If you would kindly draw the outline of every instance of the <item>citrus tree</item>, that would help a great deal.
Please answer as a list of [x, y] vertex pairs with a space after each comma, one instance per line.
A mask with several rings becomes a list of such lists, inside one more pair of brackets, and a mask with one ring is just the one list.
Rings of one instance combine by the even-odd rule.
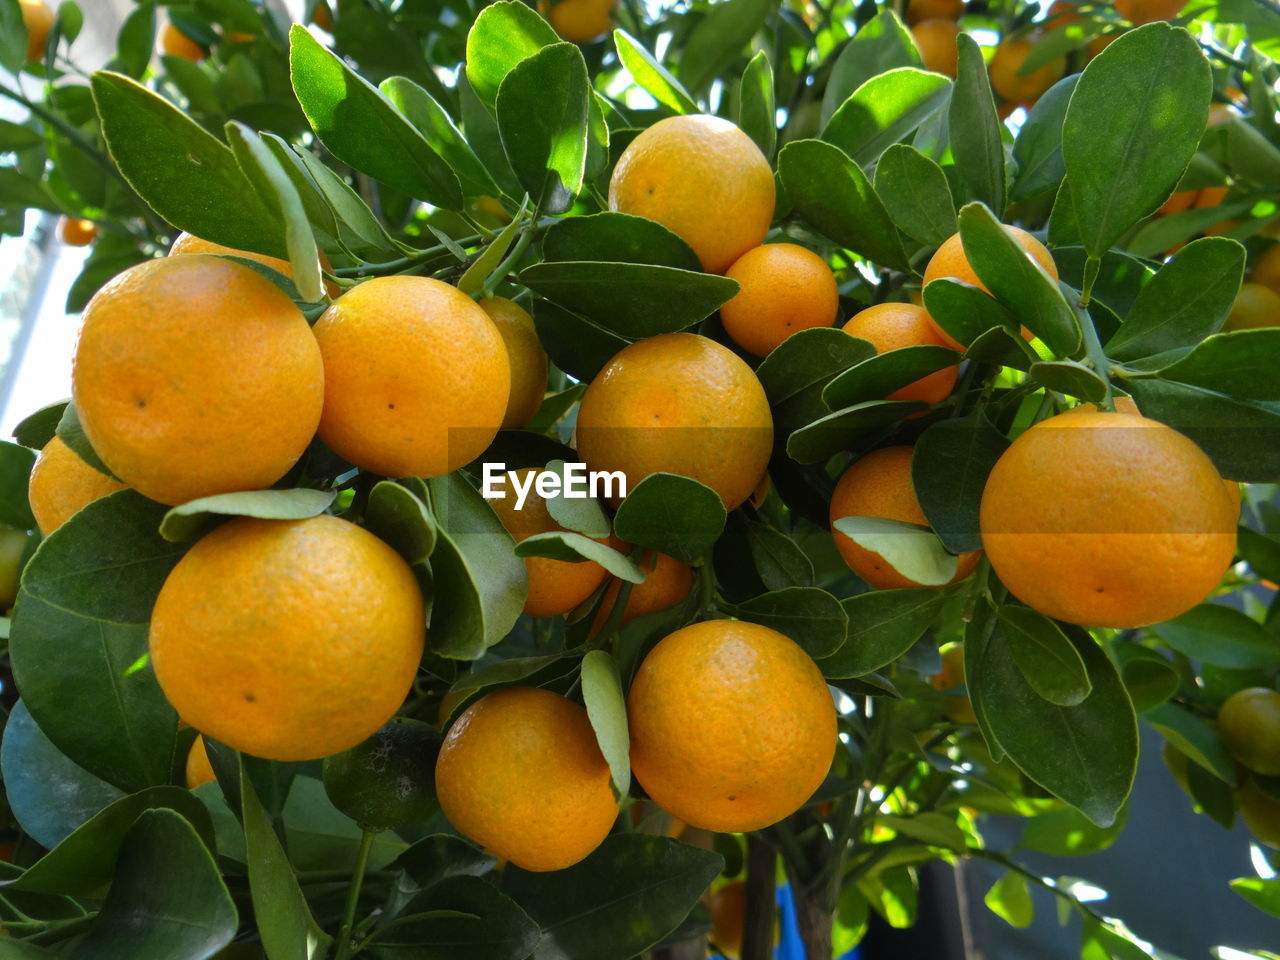
[[[1010, 925], [1030, 924], [1035, 886], [1077, 922], [1083, 958], [1155, 956], [1121, 919], [983, 841], [984, 814], [1026, 817], [1022, 847], [1066, 856], [1102, 849], [1123, 830], [1142, 736], [1157, 736], [1190, 804], [1226, 827], [1240, 816], [1261, 845], [1280, 845], [1280, 548], [1272, 500], [1280, 471], [1280, 131], [1276, 118], [1280, 15], [1265, 5], [1144, 0], [1073, 4], [728, 0], [674, 4], [428, 0], [307, 0], [303, 25], [254, 0], [137, 3], [105, 68], [87, 77], [76, 61], [83, 16], [75, 1], [0, 0], [0, 93], [26, 118], [0, 124], [0, 231], [20, 235], [31, 209], [63, 215], [62, 241], [92, 247], [66, 305], [83, 313], [70, 400], [30, 414], [0, 450], [8, 683], [2, 765], [11, 861], [0, 866], [0, 957], [628, 959], [642, 953], [770, 955], [776, 880], [786, 877], [810, 960], [833, 957], [859, 941], [872, 914], [910, 926], [921, 865], [981, 858], [1006, 870], [985, 900]], [[1226, 892], [1280, 916], [1280, 880], [1243, 876]]]

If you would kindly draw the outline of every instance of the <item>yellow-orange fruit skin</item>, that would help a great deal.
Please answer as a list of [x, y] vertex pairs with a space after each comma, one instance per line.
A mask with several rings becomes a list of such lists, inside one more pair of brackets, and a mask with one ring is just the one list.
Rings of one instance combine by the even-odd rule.
[[1004, 100], [1019, 103], [1032, 103], [1064, 76], [1066, 66], [1065, 58], [1060, 57], [1025, 74], [1019, 74], [1022, 65], [1036, 45], [1036, 41], [1030, 38], [1004, 40], [998, 45], [989, 65], [989, 74], [993, 88]]
[[27, 49], [26, 56], [27, 62], [36, 63], [43, 61], [46, 41], [55, 19], [54, 12], [45, 0], [19, 0], [21, 17], [27, 30]]
[[1247, 282], [1242, 284], [1235, 301], [1223, 327], [1224, 331], [1255, 329], [1280, 326], [1280, 294], [1258, 282]]
[[1263, 285], [1280, 295], [1280, 243], [1272, 245], [1257, 258], [1250, 272], [1250, 278], [1253, 282]]
[[934, 19], [953, 21], [959, 20], [964, 11], [965, 5], [963, 0], [909, 0], [905, 15], [905, 20], [908, 25], [913, 26], [921, 22]]
[[610, 774], [583, 707], [549, 691], [533, 688], [512, 688], [489, 694], [467, 708], [449, 728], [436, 765], [436, 788], [443, 813], [458, 831], [500, 857], [530, 871], [560, 870], [581, 861], [601, 843], [617, 818], [617, 807], [610, 785]]
[[160, 48], [162, 53], [197, 62], [203, 59], [208, 53], [200, 43], [185, 34], [172, 23], [166, 23], [160, 34]]
[[[169, 256], [202, 253], [236, 257], [253, 260], [273, 269], [291, 279], [293, 278], [293, 268], [289, 261], [280, 258], [245, 250], [229, 247], [206, 240], [183, 231], [175, 240], [168, 253]], [[324, 251], [319, 251], [318, 258], [321, 269], [326, 272], [331, 272], [331, 265]], [[325, 291], [331, 297], [337, 297], [341, 291], [339, 287], [328, 281], [324, 281]]]
[[803, 329], [832, 325], [838, 312], [838, 291], [835, 276], [822, 258], [806, 248], [790, 243], [763, 244], [746, 252], [727, 269], [726, 276], [740, 283], [740, 291], [719, 310], [725, 329], [737, 344], [756, 356], [764, 357], [790, 335]]
[[188, 753], [185, 765], [185, 781], [188, 789], [193, 789], [205, 783], [212, 782], [216, 779], [208, 754], [206, 745], [202, 736], [197, 735]]
[[707, 272], [722, 273], [746, 251], [761, 244], [771, 224], [776, 198], [773, 171], [756, 144], [729, 120], [707, 115], [686, 115], [662, 119], [638, 135], [623, 152], [614, 168], [609, 187], [609, 209], [653, 219], [684, 239], [695, 252]]
[[173, 505], [218, 493], [269, 488], [294, 465], [314, 436], [323, 402], [324, 374], [316, 341], [301, 312], [279, 288], [249, 268], [216, 257], [195, 255], [153, 260], [129, 268], [102, 287], [86, 307], [73, 361], [73, 396], [80, 422], [95, 451], [116, 476], [151, 499]]
[[[620, 616], [619, 626], [624, 626], [636, 618], [674, 605], [687, 597], [694, 583], [693, 569], [668, 555], [652, 551], [645, 551], [637, 563], [648, 574], [643, 582], [632, 585], [626, 604]], [[615, 579], [606, 590], [592, 629], [599, 630], [609, 617], [621, 590], [621, 583]], [[631, 547], [612, 536], [609, 545], [623, 554], [628, 553]]]
[[734, 960], [740, 957], [744, 936], [746, 897], [746, 881], [738, 880], [726, 884], [712, 894], [708, 906], [712, 924], [712, 942], [721, 954]]
[[593, 43], [607, 35], [613, 24], [614, 0], [563, 0], [552, 5], [540, 0], [538, 8], [546, 17], [557, 34], [564, 40], [579, 44]]
[[492, 320], [475, 302], [452, 286], [428, 277], [393, 276], [368, 280], [339, 297], [317, 321], [314, 331], [324, 359], [326, 397], [318, 435], [338, 454], [358, 466], [385, 476], [440, 476], [460, 468], [478, 457], [491, 443], [506, 413], [510, 388], [510, 364], [502, 337]]
[[918, 21], [911, 28], [916, 44], [920, 51], [925, 68], [955, 78], [958, 67], [958, 55], [957, 40], [960, 30], [953, 20], [936, 18]]
[[984, 547], [1000, 580], [1024, 603], [1051, 617], [1089, 627], [1133, 628], [1175, 617], [1202, 601], [1218, 584], [1234, 556], [1237, 506], [1210, 460], [1190, 439], [1158, 422], [1133, 414], [1075, 410], [1040, 422], [1022, 434], [999, 459], [989, 477], [981, 501], [980, 522]]
[[1162, 20], [1170, 20], [1177, 16], [1187, 4], [1187, 0], [1115, 0], [1114, 5], [1116, 11], [1124, 18], [1132, 22], [1135, 26]]
[[[871, 342], [879, 353], [910, 346], [925, 345], [946, 346], [924, 308], [908, 303], [882, 303], [865, 309], [854, 315], [843, 327], [846, 332]], [[956, 383], [958, 367], [945, 367], [891, 393], [885, 399], [899, 401], [918, 401], [933, 404], [938, 403], [949, 396]]]
[[665, 810], [693, 827], [722, 832], [744, 832], [774, 824], [803, 805], [820, 785], [830, 767], [836, 742], [836, 713], [826, 683], [816, 665], [794, 641], [766, 627], [746, 622], [721, 620], [692, 624], [665, 637], [645, 658], [633, 682], [627, 700], [633, 772], [650, 797]]
[[126, 485], [110, 477], [86, 463], [59, 438], [54, 436], [37, 455], [28, 484], [28, 498], [32, 513], [43, 536], [48, 536], [90, 502], [126, 487]]
[[546, 393], [548, 377], [548, 357], [538, 338], [533, 319], [521, 306], [506, 298], [492, 297], [479, 300], [478, 304], [493, 321], [501, 335], [508, 354], [511, 384], [507, 408], [501, 424], [502, 428], [522, 428], [529, 423], [537, 412]]
[[96, 238], [98, 234], [98, 227], [94, 221], [85, 219], [63, 217], [59, 222], [58, 233], [60, 241], [65, 245], [75, 247], [82, 247], [90, 245]]

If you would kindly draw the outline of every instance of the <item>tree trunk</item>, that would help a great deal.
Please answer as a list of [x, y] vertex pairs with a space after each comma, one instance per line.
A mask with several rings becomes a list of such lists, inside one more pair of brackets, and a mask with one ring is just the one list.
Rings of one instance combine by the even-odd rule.
[[744, 914], [744, 931], [741, 955], [742, 960], [770, 960], [774, 953], [774, 934], [776, 911], [776, 867], [777, 855], [773, 847], [755, 833], [747, 835], [746, 888]]
[[817, 892], [804, 889], [796, 885], [793, 880], [792, 889], [796, 911], [797, 924], [807, 960], [832, 960], [832, 951], [834, 912]]

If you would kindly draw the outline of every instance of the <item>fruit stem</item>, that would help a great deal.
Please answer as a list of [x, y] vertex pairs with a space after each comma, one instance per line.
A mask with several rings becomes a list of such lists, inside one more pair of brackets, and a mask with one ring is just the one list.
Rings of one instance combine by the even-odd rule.
[[1105, 394], [1099, 405], [1104, 409], [1114, 410], [1113, 390], [1110, 375], [1111, 362], [1106, 355], [1098, 336], [1096, 328], [1089, 313], [1084, 308], [1084, 300], [1077, 311], [1089, 363], [1105, 385]]
[[373, 843], [379, 831], [363, 826], [359, 849], [346, 902], [338, 939], [338, 945], [335, 960], [347, 960], [352, 954], [353, 943], [351, 935], [362, 886]]

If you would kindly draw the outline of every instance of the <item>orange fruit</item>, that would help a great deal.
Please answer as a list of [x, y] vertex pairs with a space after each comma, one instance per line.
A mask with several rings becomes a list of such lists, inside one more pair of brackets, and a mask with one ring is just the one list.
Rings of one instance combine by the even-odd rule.
[[960, 32], [958, 25], [951, 19], [926, 19], [918, 22], [910, 28], [926, 69], [954, 78], [957, 72], [958, 64], [957, 38]]
[[1267, 688], [1255, 687], [1240, 690], [1228, 697], [1219, 710], [1217, 719], [1218, 731], [1223, 744], [1234, 758], [1253, 772], [1266, 776], [1280, 776], [1280, 692]]
[[775, 203], [775, 181], [769, 163], [752, 139], [730, 121], [710, 115], [686, 115], [664, 118], [640, 133], [624, 150], [613, 171], [609, 188], [609, 209], [653, 219], [684, 239], [698, 256], [705, 271], [721, 274], [744, 253], [762, 243], [772, 220]]
[[45, 0], [19, 0], [21, 16], [27, 31], [27, 48], [26, 61], [32, 63], [43, 62], [45, 47], [48, 34], [55, 20], [55, 14]]
[[150, 623], [150, 657], [158, 682], [174, 709], [196, 729], [235, 749], [267, 760], [294, 761], [317, 759], [349, 749], [373, 734], [397, 711], [412, 686], [424, 648], [425, 622], [423, 598], [414, 572], [394, 549], [361, 527], [329, 514], [296, 521], [233, 518], [197, 541], [170, 572], [158, 596]]
[[58, 232], [60, 241], [65, 245], [75, 247], [82, 247], [90, 244], [96, 239], [98, 232], [97, 224], [93, 220], [66, 217], [62, 217], [59, 222]]
[[510, 365], [502, 336], [493, 321], [473, 300], [443, 281], [413, 276], [388, 276], [365, 281], [339, 297], [319, 318], [313, 330], [324, 358], [325, 402], [318, 434], [335, 452], [357, 466], [387, 476], [441, 476], [470, 463], [490, 445], [505, 415], [510, 393]]
[[714, 489], [728, 510], [740, 505], [755, 489], [766, 468], [772, 447], [773, 427], [767, 397], [753, 371], [731, 350], [705, 337], [685, 332], [647, 338], [625, 347], [594, 377], [580, 404], [576, 426], [577, 450], [592, 471], [620, 471], [626, 475], [628, 492], [654, 472], [668, 472], [690, 477]]
[[[574, 609], [600, 586], [606, 576], [605, 569], [593, 561], [571, 562], [542, 557], [525, 557], [524, 561], [528, 577], [529, 590], [523, 613], [537, 617], [546, 617], [563, 615]], [[546, 502], [531, 485], [522, 509], [516, 509], [516, 492], [507, 477], [503, 477], [503, 497], [487, 500], [513, 538], [518, 542], [536, 534], [565, 530], [550, 515]], [[540, 472], [537, 468], [524, 468], [516, 471], [518, 484], [523, 488], [529, 477]]]
[[[256, 261], [292, 279], [293, 269], [290, 262], [283, 259], [213, 243], [186, 232], [181, 232], [169, 250], [168, 256], [198, 253], [214, 254], [224, 256], [233, 256]], [[325, 290], [330, 297], [336, 297], [341, 293], [341, 289], [329, 281], [324, 281]], [[327, 256], [320, 250], [319, 261], [322, 271], [331, 272], [332, 268]]]
[[963, 13], [965, 8], [964, 0], [909, 0], [905, 15], [907, 25], [914, 25], [926, 20], [939, 19], [954, 21], [959, 19]]
[[1230, 312], [1223, 326], [1223, 331], [1229, 331], [1280, 326], [1280, 295], [1271, 288], [1257, 282], [1245, 282], [1241, 286]]
[[[923, 279], [925, 285], [937, 279], [948, 278], [976, 286], [985, 292], [990, 292], [980, 280], [970, 264], [965, 254], [960, 234], [956, 233], [943, 243], [934, 254], [926, 266]], [[1028, 256], [1036, 261], [1054, 280], [1058, 280], [1058, 272], [1051, 254], [1042, 243], [1026, 231], [1011, 225], [1005, 225], [1005, 230], [1024, 247]], [[935, 329], [942, 343], [955, 349], [965, 348], [934, 322]], [[1031, 334], [1024, 327], [1023, 337], [1030, 340]]]
[[1236, 793], [1242, 819], [1249, 830], [1258, 841], [1273, 848], [1280, 848], [1280, 803], [1265, 792], [1250, 777]]
[[73, 362], [73, 397], [80, 421], [93, 448], [116, 476], [151, 499], [173, 505], [213, 494], [268, 488], [293, 466], [314, 436], [323, 401], [324, 379], [320, 351], [304, 316], [281, 290], [251, 269], [217, 257], [195, 255], [152, 260], [129, 268], [100, 289], [86, 307]]
[[[855, 314], [843, 327], [846, 332], [871, 342], [878, 353], [915, 345], [945, 345], [925, 309], [914, 304], [893, 302], [874, 305]], [[887, 400], [918, 401], [933, 404], [938, 403], [949, 396], [956, 383], [958, 367], [952, 366], [935, 372], [889, 394]]]
[[[853, 462], [840, 478], [833, 493], [830, 508], [830, 522], [853, 516], [876, 517], [927, 526], [927, 521], [919, 505], [911, 478], [912, 446], [892, 446], [876, 450]], [[860, 577], [875, 588], [888, 589], [923, 586], [897, 571], [880, 555], [859, 545], [848, 536], [833, 529], [836, 545], [847, 565]], [[975, 551], [959, 555], [956, 575], [951, 582], [957, 582], [973, 571], [981, 552]]]
[[557, 871], [580, 861], [598, 846], [611, 829], [618, 813], [609, 771], [584, 708], [550, 691], [534, 688], [511, 688], [488, 694], [467, 708], [449, 729], [436, 764], [436, 787], [442, 811], [460, 833], [502, 858], [530, 871]]
[[711, 940], [719, 953], [734, 960], [740, 957], [744, 935], [746, 896], [746, 881], [739, 880], [727, 883], [711, 894], [708, 905], [711, 922]]
[[1134, 627], [1168, 620], [1199, 604], [1219, 582], [1234, 556], [1237, 507], [1211, 461], [1189, 438], [1160, 423], [1135, 414], [1076, 410], [1035, 424], [1015, 440], [992, 469], [981, 499], [980, 520], [984, 547], [1000, 580], [1024, 603], [1051, 617], [1088, 627]]
[[331, 32], [332, 24], [331, 13], [326, 2], [320, 2], [316, 6], [313, 12], [311, 21], [314, 25], [327, 32]]
[[1250, 278], [1255, 282], [1263, 285], [1280, 294], [1280, 243], [1270, 245], [1255, 261], [1250, 272]]
[[[930, 685], [937, 691], [948, 691], [965, 684], [964, 649], [962, 644], [952, 644], [942, 651], [942, 666], [940, 672], [930, 678]], [[945, 697], [945, 713], [952, 722], [960, 724], [972, 724], [977, 722], [970, 697], [966, 694], [949, 693]]]
[[[635, 618], [670, 607], [687, 597], [694, 583], [693, 569], [671, 556], [647, 549], [637, 563], [648, 574], [642, 583], [633, 584], [618, 625], [624, 626]], [[593, 632], [602, 628], [612, 611], [620, 592], [621, 583], [615, 578], [606, 590], [593, 626]], [[629, 552], [630, 546], [611, 535], [610, 546], [624, 554]]]
[[194, 789], [202, 784], [215, 781], [216, 775], [211, 765], [203, 736], [197, 735], [190, 748], [185, 765], [185, 781], [188, 789]]
[[836, 711], [823, 676], [812, 660], [793, 640], [765, 626], [740, 621], [717, 620], [693, 624], [668, 635], [649, 652], [636, 674], [627, 698], [633, 773], [655, 803], [689, 825], [716, 832], [744, 832], [774, 824], [801, 807], [823, 781], [832, 762], [836, 739]]
[[1128, 20], [1136, 26], [1156, 21], [1174, 19], [1186, 5], [1188, 0], [1115, 0], [1114, 7], [1121, 17]]
[[1055, 29], [1082, 21], [1086, 19], [1078, 13], [1078, 4], [1069, 0], [1056, 0], [1049, 8], [1046, 19], [1047, 26]]
[[185, 34], [171, 22], [165, 24], [160, 34], [160, 48], [162, 53], [198, 62], [202, 60], [207, 54], [206, 49], [199, 43]]
[[31, 511], [43, 536], [49, 535], [90, 502], [127, 486], [89, 465], [56, 435], [46, 444], [37, 457], [30, 476], [28, 494]]
[[832, 325], [838, 312], [838, 293], [835, 275], [821, 257], [804, 247], [789, 243], [773, 243], [755, 247], [738, 258], [724, 274], [739, 283], [740, 291], [719, 309], [726, 332], [739, 346], [759, 357], [765, 356], [792, 334], [803, 329]]
[[527, 425], [538, 411], [547, 390], [548, 358], [538, 338], [532, 317], [519, 305], [505, 298], [493, 297], [477, 301], [479, 305], [496, 325], [506, 348], [510, 365], [511, 383], [506, 411], [501, 424], [505, 428], [521, 428]]
[[1022, 103], [1032, 103], [1064, 76], [1066, 68], [1065, 58], [1060, 57], [1025, 74], [1020, 74], [1022, 65], [1036, 45], [1038, 39], [1031, 37], [1005, 39], [999, 43], [989, 64], [989, 73], [993, 89], [1006, 101]]
[[551, 5], [542, 0], [538, 5], [539, 12], [544, 14], [557, 34], [565, 41], [581, 44], [592, 43], [607, 35], [612, 28], [614, 0], [562, 0]]
[[1157, 210], [1154, 215], [1158, 217], [1177, 213], [1192, 208], [1200, 192], [1199, 190], [1188, 190], [1173, 193]]

